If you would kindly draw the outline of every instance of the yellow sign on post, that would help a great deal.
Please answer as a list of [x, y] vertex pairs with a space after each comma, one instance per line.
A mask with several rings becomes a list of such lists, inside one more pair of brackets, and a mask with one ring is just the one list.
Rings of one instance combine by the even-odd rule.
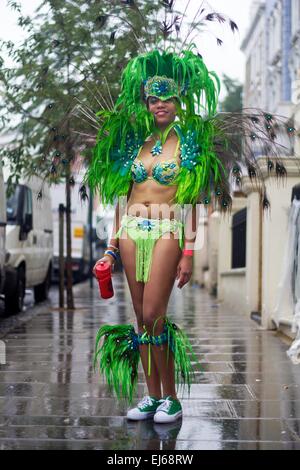
[[74, 237], [77, 238], [83, 238], [84, 236], [84, 227], [75, 227], [74, 230]]

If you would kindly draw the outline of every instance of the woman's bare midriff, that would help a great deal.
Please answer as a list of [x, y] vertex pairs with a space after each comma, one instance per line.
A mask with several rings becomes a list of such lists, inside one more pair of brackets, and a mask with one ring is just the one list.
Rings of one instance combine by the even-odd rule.
[[177, 186], [160, 187], [158, 183], [152, 180], [148, 180], [143, 183], [135, 184], [133, 185], [130, 197], [127, 204], [127, 213], [131, 215], [148, 218], [157, 219], [169, 218], [170, 219], [180, 219], [180, 206], [173, 201], [177, 190]]

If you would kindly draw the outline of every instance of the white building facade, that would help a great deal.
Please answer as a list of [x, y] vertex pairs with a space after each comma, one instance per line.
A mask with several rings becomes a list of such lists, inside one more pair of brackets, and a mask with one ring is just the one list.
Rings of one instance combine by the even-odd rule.
[[291, 51], [289, 59], [289, 67], [291, 76], [292, 86], [292, 101], [296, 106], [300, 101], [300, 96], [298, 92], [300, 88], [299, 81], [300, 83], [300, 18], [300, 0], [292, 0], [292, 8], [291, 35]]
[[257, 8], [253, 16], [251, 26], [242, 45], [242, 49], [246, 56], [246, 72], [243, 103], [244, 108], [259, 107], [265, 107], [266, 103], [266, 71], [264, 65], [266, 62], [266, 45], [265, 22], [265, 5], [256, 2], [253, 6]]
[[[258, 157], [271, 205], [271, 214], [262, 213], [259, 204], [259, 192], [244, 176], [243, 180], [244, 197], [234, 197], [233, 207], [236, 214], [247, 211], [246, 237], [246, 258], [245, 267], [238, 269], [234, 268], [228, 254], [233, 249], [233, 219], [221, 222], [218, 255], [218, 297], [221, 302], [250, 316], [258, 318], [263, 328], [271, 329], [275, 327], [274, 319], [278, 293], [283, 267], [284, 251], [287, 235], [288, 215], [291, 204], [292, 188], [300, 181], [299, 170], [292, 155], [284, 155], [284, 162], [287, 172], [287, 177], [284, 182], [278, 183], [275, 175], [268, 173], [264, 157]], [[267, 0], [263, 2], [254, 2], [251, 24], [242, 45], [242, 49], [246, 57], [246, 72], [243, 102], [243, 108], [258, 108], [267, 112], [295, 119], [296, 129], [300, 126], [300, 0]], [[292, 311], [285, 311], [279, 323], [279, 328], [291, 336]], [[241, 293], [239, 305], [236, 305], [234, 292]], [[300, 153], [300, 142], [296, 137], [295, 146], [296, 152]]]
[[298, 72], [300, 65], [300, 0], [268, 0], [254, 3], [255, 13], [248, 32], [242, 44], [241, 48], [246, 57], [246, 72], [244, 94], [244, 107], [258, 107], [269, 112], [289, 116], [293, 115], [293, 107], [296, 103], [293, 97], [293, 91], [296, 87], [295, 82], [298, 78]]

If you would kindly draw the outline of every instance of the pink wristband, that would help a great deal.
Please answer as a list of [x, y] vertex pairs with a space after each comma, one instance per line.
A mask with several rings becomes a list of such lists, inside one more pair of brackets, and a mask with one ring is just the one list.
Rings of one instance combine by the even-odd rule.
[[186, 256], [191, 256], [191, 258], [194, 254], [194, 251], [193, 250], [189, 250], [185, 249], [183, 251], [183, 255]]

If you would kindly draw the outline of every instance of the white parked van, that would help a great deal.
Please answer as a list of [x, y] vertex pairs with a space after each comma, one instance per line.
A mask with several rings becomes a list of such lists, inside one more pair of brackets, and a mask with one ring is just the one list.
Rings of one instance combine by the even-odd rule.
[[[90, 257], [89, 230], [88, 220], [89, 204], [88, 200], [81, 201], [79, 192], [82, 176], [79, 174], [74, 176], [75, 183], [71, 190], [71, 225], [72, 247], [72, 269], [74, 281], [80, 281], [87, 278], [89, 273]], [[53, 279], [57, 281], [59, 278], [59, 204], [66, 205], [65, 184], [60, 184], [51, 186], [52, 212], [54, 232], [54, 248], [53, 271]], [[66, 258], [66, 217], [64, 220], [64, 255]]]
[[52, 212], [49, 186], [44, 183], [42, 197], [38, 199], [38, 194], [41, 188], [41, 178], [32, 177], [28, 179], [21, 179], [13, 195], [7, 198], [7, 216], [6, 239], [7, 261], [7, 277], [5, 297], [6, 310], [10, 313], [22, 311], [25, 288], [34, 288], [35, 301], [39, 302], [47, 298], [51, 280], [53, 249], [53, 235]]
[[5, 259], [6, 253], [5, 249], [6, 219], [6, 204], [5, 191], [3, 174], [2, 167], [2, 162], [0, 157], [0, 295], [4, 294], [5, 276]]

